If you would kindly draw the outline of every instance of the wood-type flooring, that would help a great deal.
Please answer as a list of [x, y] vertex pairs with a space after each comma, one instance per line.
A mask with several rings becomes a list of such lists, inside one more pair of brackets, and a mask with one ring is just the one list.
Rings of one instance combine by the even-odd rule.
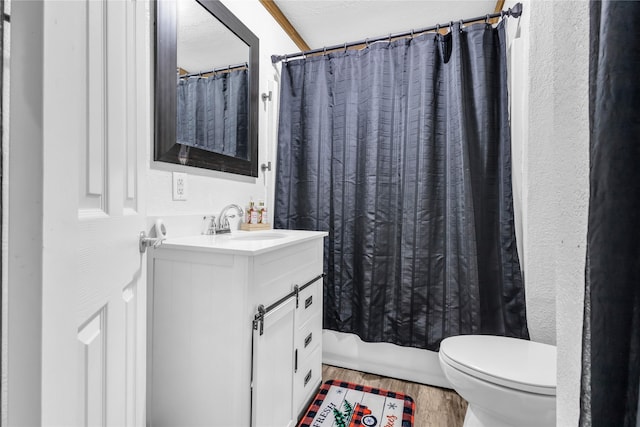
[[345, 381], [406, 394], [414, 398], [415, 406], [414, 427], [462, 427], [467, 406], [467, 402], [454, 391], [446, 389], [360, 372], [327, 365], [323, 365], [323, 382], [331, 379]]

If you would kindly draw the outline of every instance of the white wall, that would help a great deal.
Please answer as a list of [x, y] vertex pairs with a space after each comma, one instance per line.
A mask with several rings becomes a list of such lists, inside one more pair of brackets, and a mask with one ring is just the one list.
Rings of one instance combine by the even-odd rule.
[[[272, 221], [275, 168], [270, 172], [266, 172], [266, 178], [259, 169], [259, 178], [254, 178], [226, 173], [151, 161], [148, 178], [147, 212], [150, 217], [162, 217], [179, 216], [177, 221], [188, 222], [199, 230], [199, 216], [205, 214], [218, 214], [223, 207], [230, 203], [236, 203], [243, 207], [247, 205], [251, 196], [256, 202], [260, 199], [265, 199]], [[257, 0], [223, 0], [224, 5], [241, 20], [260, 40], [260, 61], [259, 94], [266, 93], [270, 90], [270, 82], [278, 80], [278, 74], [270, 59], [271, 55], [300, 51], [266, 10]], [[270, 160], [275, 167], [275, 128], [277, 113], [277, 102], [260, 102], [259, 111], [259, 165]], [[186, 201], [172, 201], [172, 179], [170, 171], [186, 172], [188, 176], [188, 197]], [[175, 234], [177, 228], [176, 217], [166, 223], [169, 235]], [[152, 147], [149, 147], [148, 159], [152, 158]], [[273, 100], [278, 96], [275, 92]]]
[[[557, 401], [557, 426], [569, 426], [578, 424], [585, 253], [589, 183], [588, 136], [588, 53], [589, 31], [588, 1], [523, 1], [524, 13], [520, 20], [520, 39], [513, 44], [511, 53], [515, 63], [512, 68], [512, 121], [514, 152], [514, 182], [521, 197], [516, 206], [520, 220], [523, 267], [525, 276], [528, 320], [532, 340], [556, 344], [558, 352]], [[511, 7], [515, 2], [510, 1], [504, 6]], [[510, 33], [515, 33], [513, 24]]]
[[589, 189], [589, 124], [588, 120], [589, 6], [587, 2], [558, 2], [553, 12], [555, 29], [554, 80], [555, 91], [554, 104], [555, 115], [553, 144], [558, 144], [556, 180], [560, 195], [558, 208], [559, 230], [558, 236], [559, 244], [556, 261], [556, 309], [558, 360], [558, 425], [578, 425], [582, 344], [582, 330]]
[[[520, 218], [518, 229], [520, 236], [519, 248], [525, 281], [528, 323], [532, 340], [555, 344], [555, 280], [553, 267], [555, 256], [552, 250], [557, 233], [555, 203], [550, 203], [555, 191], [554, 172], [548, 161], [554, 158], [552, 140], [553, 114], [553, 82], [549, 77], [553, 68], [553, 31], [538, 32], [540, 27], [547, 24], [538, 21], [538, 17], [530, 2], [524, 2], [524, 13], [518, 21], [512, 19], [507, 22], [512, 38], [519, 27], [510, 49], [511, 59], [510, 69], [512, 106], [511, 115], [514, 152], [513, 167], [516, 218]], [[538, 54], [540, 47], [548, 50], [547, 55]], [[535, 7], [552, 7], [550, 2]]]

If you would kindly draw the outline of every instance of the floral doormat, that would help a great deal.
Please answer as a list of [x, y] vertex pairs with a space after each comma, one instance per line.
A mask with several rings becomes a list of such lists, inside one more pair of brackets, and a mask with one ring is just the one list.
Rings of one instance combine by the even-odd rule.
[[415, 406], [412, 398], [406, 395], [385, 390], [334, 380], [330, 380], [323, 384], [304, 417], [297, 427], [352, 427], [361, 426], [372, 427], [376, 426], [385, 427], [412, 427], [413, 423]]

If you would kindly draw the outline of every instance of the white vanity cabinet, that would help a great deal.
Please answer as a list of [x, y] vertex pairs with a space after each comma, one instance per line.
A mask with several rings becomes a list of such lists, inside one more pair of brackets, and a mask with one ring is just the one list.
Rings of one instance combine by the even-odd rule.
[[260, 426], [279, 427], [294, 426], [321, 383], [322, 291], [323, 257], [323, 232], [275, 230], [268, 232], [235, 233], [231, 236], [199, 236], [169, 239], [149, 255], [148, 380], [148, 426]]

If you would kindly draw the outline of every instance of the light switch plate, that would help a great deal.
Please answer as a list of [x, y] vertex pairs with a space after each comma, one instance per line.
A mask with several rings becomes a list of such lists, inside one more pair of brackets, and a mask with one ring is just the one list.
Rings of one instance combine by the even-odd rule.
[[182, 201], [187, 200], [187, 174], [179, 172], [172, 172], [173, 184], [173, 201]]

